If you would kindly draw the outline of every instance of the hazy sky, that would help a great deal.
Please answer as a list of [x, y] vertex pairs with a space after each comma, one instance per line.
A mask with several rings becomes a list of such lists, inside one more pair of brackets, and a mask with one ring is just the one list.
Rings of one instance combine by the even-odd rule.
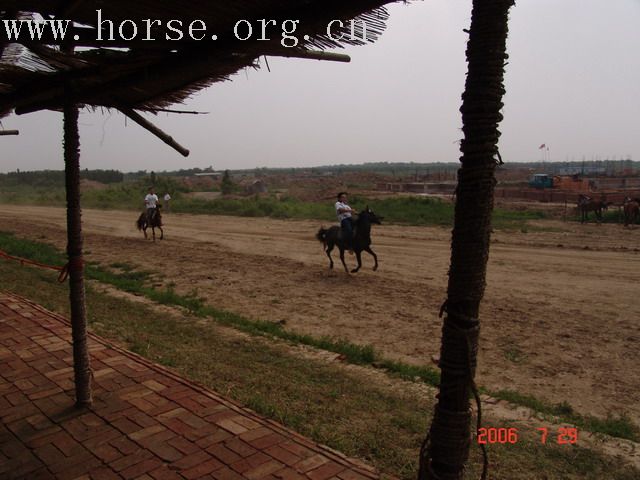
[[[240, 72], [231, 82], [217, 84], [196, 95], [182, 108], [210, 112], [209, 116], [161, 115], [149, 118], [192, 152], [186, 160], [142, 128], [117, 113], [81, 113], [82, 168], [161, 171], [213, 165], [216, 169], [305, 166], [385, 161], [448, 162], [459, 160], [457, 140], [461, 139], [460, 98], [464, 85], [466, 66], [464, 53], [467, 37], [462, 30], [470, 25], [471, 0], [427, 0], [406, 5], [391, 4], [389, 27], [377, 44], [345, 50], [352, 58], [351, 64], [269, 58], [270, 70]], [[626, 158], [640, 159], [640, 0], [518, 0], [511, 13], [505, 104], [500, 149], [505, 162], [541, 160], [540, 143], [548, 144], [551, 160]], [[44, 112], [19, 117], [13, 115], [1, 121], [4, 129], [20, 129], [20, 137], [0, 137], [0, 171], [62, 168], [62, 117], [60, 113]]]

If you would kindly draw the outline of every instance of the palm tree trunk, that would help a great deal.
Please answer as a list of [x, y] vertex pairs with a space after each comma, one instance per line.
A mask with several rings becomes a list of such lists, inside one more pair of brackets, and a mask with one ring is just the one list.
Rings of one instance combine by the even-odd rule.
[[74, 368], [76, 391], [76, 406], [81, 407], [92, 404], [91, 391], [91, 374], [90, 363], [87, 346], [87, 337], [83, 259], [82, 254], [83, 242], [81, 225], [79, 149], [78, 116], [78, 106], [70, 102], [66, 102], [64, 106], [64, 145], [65, 173], [67, 208], [68, 259], [70, 298]]
[[486, 266], [488, 258], [495, 179], [494, 172], [499, 155], [497, 145], [500, 134], [497, 127], [502, 118], [500, 111], [502, 107], [504, 65], [506, 60], [506, 39], [508, 31], [508, 12], [514, 0], [474, 0], [467, 50], [468, 72], [461, 110], [464, 136], [461, 144], [462, 166], [459, 171], [447, 299], [443, 307], [444, 319], [440, 359], [441, 377], [440, 390], [432, 424], [421, 455], [419, 479], [462, 480], [471, 442], [471, 414], [469, 402], [470, 389], [475, 391], [474, 378], [477, 358], [479, 326], [478, 314], [485, 287]]

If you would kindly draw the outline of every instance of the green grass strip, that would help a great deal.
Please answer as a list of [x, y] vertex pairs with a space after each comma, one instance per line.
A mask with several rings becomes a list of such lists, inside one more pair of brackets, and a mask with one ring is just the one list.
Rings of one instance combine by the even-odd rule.
[[566, 423], [572, 424], [591, 432], [605, 434], [614, 437], [623, 438], [637, 442], [640, 441], [640, 428], [627, 416], [600, 418], [589, 415], [583, 415], [574, 411], [572, 406], [565, 402], [554, 404], [546, 402], [535, 397], [510, 390], [506, 390], [492, 391], [482, 387], [482, 391], [496, 398], [515, 404], [529, 408], [534, 411], [544, 415], [555, 417]]
[[[323, 221], [335, 221], [335, 212], [332, 199], [320, 202], [303, 201], [289, 196], [253, 196], [241, 198], [222, 197], [213, 199], [204, 199], [189, 197], [180, 186], [167, 179], [168, 184], [157, 189], [175, 192], [171, 205], [172, 212], [177, 213], [215, 215], [227, 215], [245, 217], [266, 217], [280, 219], [305, 219]], [[438, 198], [419, 196], [400, 196], [388, 198], [369, 198], [355, 194], [350, 197], [350, 204], [355, 208], [361, 210], [368, 206], [384, 218], [384, 223], [415, 225], [434, 225], [448, 227], [453, 226], [454, 212], [454, 204]], [[138, 208], [147, 186], [134, 182], [111, 184], [105, 189], [83, 191], [83, 204], [85, 208], [134, 210]], [[45, 186], [24, 186], [5, 188], [0, 194], [0, 203], [45, 205], [64, 207], [64, 190], [59, 188], [55, 191]], [[492, 228], [512, 230], [525, 228], [528, 221], [546, 218], [547, 214], [542, 211], [520, 211], [497, 208], [493, 211]]]

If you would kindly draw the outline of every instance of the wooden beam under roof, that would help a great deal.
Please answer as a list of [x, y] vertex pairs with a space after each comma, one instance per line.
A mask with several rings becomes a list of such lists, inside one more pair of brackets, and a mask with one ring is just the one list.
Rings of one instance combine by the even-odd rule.
[[303, 50], [295, 49], [297, 50], [285, 50], [275, 53], [267, 53], [266, 56], [272, 56], [290, 58], [310, 59], [314, 60], [350, 63], [351, 59], [349, 55], [330, 52]]
[[147, 130], [160, 139], [165, 143], [173, 148], [186, 158], [190, 154], [189, 150], [185, 148], [178, 143], [169, 135], [154, 125], [132, 109], [126, 108], [121, 108], [120, 111], [126, 116]]

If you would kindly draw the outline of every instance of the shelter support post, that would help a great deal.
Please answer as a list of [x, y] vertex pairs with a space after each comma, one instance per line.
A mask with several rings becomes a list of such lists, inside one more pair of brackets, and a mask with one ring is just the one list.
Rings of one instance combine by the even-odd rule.
[[19, 131], [17, 130], [0, 130], [0, 136], [17, 135], [19, 135]]
[[87, 331], [84, 277], [82, 228], [81, 224], [79, 148], [78, 115], [79, 116], [78, 106], [70, 100], [64, 104], [64, 149], [67, 214], [67, 228], [68, 242], [67, 246], [69, 277], [69, 290], [73, 347], [73, 354], [76, 394], [76, 407], [90, 406], [92, 402], [91, 385], [91, 371], [87, 345]]
[[[474, 0], [467, 49], [468, 72], [461, 108], [464, 137], [461, 143], [461, 166], [459, 170], [447, 298], [441, 312], [444, 316], [439, 364], [441, 375], [438, 398], [431, 427], [421, 452], [419, 480], [459, 480], [463, 478], [472, 440], [470, 393], [474, 394], [477, 407], [477, 426], [481, 420], [480, 402], [474, 380], [477, 360], [479, 329], [479, 307], [484, 294], [489, 250], [495, 181], [494, 172], [499, 159], [498, 144], [504, 88], [503, 84], [508, 26], [508, 12], [514, 0]], [[488, 461], [485, 450], [482, 479], [487, 478]]]

